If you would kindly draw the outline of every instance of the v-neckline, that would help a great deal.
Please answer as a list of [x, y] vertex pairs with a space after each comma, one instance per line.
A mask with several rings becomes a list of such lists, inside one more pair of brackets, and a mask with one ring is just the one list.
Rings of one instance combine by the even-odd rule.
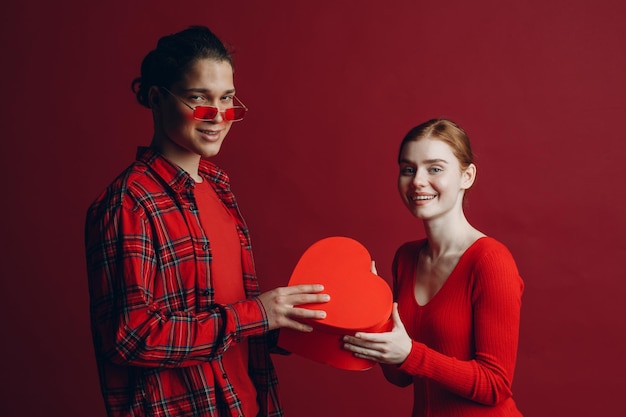
[[483, 235], [478, 238], [468, 246], [458, 259], [458, 261], [450, 273], [441, 286], [426, 303], [422, 304], [418, 302], [415, 293], [415, 288], [417, 277], [417, 270], [419, 255], [426, 246], [428, 242], [426, 239], [419, 248], [417, 254], [414, 258], [412, 273], [413, 278], [411, 287], [412, 293], [412, 299], [419, 308], [426, 308], [432, 304], [437, 299], [442, 297], [440, 295], [448, 285], [449, 281], [456, 276], [460, 265], [464, 262], [466, 256], [479, 242], [488, 237]]

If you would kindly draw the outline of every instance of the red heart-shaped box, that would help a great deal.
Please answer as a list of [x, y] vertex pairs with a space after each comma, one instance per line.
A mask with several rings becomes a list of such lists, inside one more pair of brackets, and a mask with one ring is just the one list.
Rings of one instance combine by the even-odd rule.
[[309, 333], [286, 329], [281, 329], [279, 340], [279, 347], [301, 356], [342, 369], [353, 370], [363, 370], [371, 368], [374, 362], [354, 357], [352, 353], [342, 348], [342, 335], [354, 335], [357, 331], [372, 332], [390, 331], [393, 297], [389, 285], [377, 275], [371, 272], [371, 257], [366, 248], [354, 239], [343, 237], [329, 237], [315, 243], [307, 249], [298, 262], [290, 278], [289, 285], [308, 284], [323, 284], [325, 288], [323, 292], [330, 295], [330, 301], [326, 303], [302, 305], [298, 307], [327, 311], [326, 319], [316, 320], [302, 320], [315, 329]]

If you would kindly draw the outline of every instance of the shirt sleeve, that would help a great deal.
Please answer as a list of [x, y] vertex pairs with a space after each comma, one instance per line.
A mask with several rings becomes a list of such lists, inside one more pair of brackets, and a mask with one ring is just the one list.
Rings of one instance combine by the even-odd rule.
[[412, 350], [400, 369], [408, 374], [427, 377], [439, 383], [456, 394], [485, 405], [495, 405], [510, 397], [518, 344], [521, 299], [523, 285], [513, 258], [506, 248], [502, 247], [482, 254], [473, 271], [472, 299], [474, 314], [474, 324], [475, 354], [473, 359], [465, 361], [448, 356], [434, 350], [421, 343], [413, 341]]
[[[209, 360], [225, 351], [230, 345], [250, 336], [264, 334], [268, 329], [267, 318], [262, 305], [257, 298], [245, 300], [229, 305], [211, 305], [199, 312], [193, 307], [172, 309], [153, 298], [157, 268], [166, 268], [165, 264], [178, 262], [180, 259], [167, 259], [157, 262], [153, 239], [155, 229], [138, 206], [123, 203], [114, 208], [102, 204], [90, 210], [87, 217], [86, 232], [86, 250], [91, 304], [92, 328], [96, 353], [117, 364], [152, 367], [177, 367], [188, 366]], [[185, 290], [172, 282], [172, 287], [163, 291], [166, 297], [173, 292]]]

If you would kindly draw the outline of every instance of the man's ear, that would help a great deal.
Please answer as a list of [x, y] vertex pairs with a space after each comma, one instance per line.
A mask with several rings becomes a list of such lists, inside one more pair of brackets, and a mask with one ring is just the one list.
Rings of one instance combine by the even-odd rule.
[[159, 109], [161, 97], [161, 93], [158, 87], [154, 86], [151, 86], [148, 92], [148, 103], [150, 104], [150, 108], [155, 109], [155, 110]]
[[477, 172], [477, 170], [476, 166], [472, 163], [462, 172], [462, 181], [461, 185], [464, 190], [471, 188], [471, 187], [475, 181]]

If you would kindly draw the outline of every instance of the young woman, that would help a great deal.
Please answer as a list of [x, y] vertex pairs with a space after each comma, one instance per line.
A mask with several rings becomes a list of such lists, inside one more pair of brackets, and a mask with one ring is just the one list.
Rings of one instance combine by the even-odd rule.
[[297, 322], [303, 318], [324, 318], [325, 312], [297, 308], [299, 304], [325, 302], [328, 298], [320, 285], [303, 285], [277, 289], [260, 294], [254, 268], [248, 231], [231, 192], [227, 175], [206, 159], [216, 156], [233, 123], [245, 117], [247, 108], [235, 95], [232, 59], [220, 40], [206, 27], [191, 27], [178, 33], [161, 38], [156, 48], [143, 59], [140, 77], [133, 82], [133, 89], [140, 104], [152, 110], [154, 132], [150, 148], [139, 148], [136, 161], [120, 175], [89, 208], [86, 225], [86, 247], [91, 305], [92, 329], [102, 391], [109, 416], [282, 416], [277, 396], [277, 380], [269, 355], [271, 330], [285, 327], [308, 332], [310, 327]]
[[521, 416], [512, 398], [511, 388], [516, 360], [523, 283], [511, 254], [503, 244], [474, 228], [464, 216], [463, 197], [476, 178], [476, 171], [468, 138], [461, 128], [449, 120], [434, 118], [408, 131], [400, 146], [398, 188], [402, 199], [411, 213], [423, 222], [427, 238], [403, 244], [397, 251], [393, 265], [395, 303], [392, 315], [394, 326], [391, 332], [378, 334], [362, 333], [345, 337], [345, 347], [359, 357], [380, 362], [386, 378], [400, 387], [413, 384], [414, 394], [413, 416], [471, 417], [476, 416]]

